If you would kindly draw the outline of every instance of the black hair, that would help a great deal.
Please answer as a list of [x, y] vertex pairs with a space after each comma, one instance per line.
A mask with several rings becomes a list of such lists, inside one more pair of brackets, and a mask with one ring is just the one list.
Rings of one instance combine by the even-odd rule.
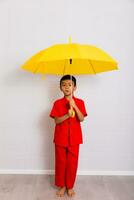
[[76, 85], [76, 78], [74, 76], [70, 75], [64, 75], [60, 80], [60, 87], [63, 80], [72, 80], [74, 84], [75, 87]]

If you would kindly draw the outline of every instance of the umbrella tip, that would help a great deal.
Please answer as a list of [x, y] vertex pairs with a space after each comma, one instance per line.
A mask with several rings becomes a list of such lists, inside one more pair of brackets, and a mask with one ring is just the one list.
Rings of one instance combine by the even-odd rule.
[[73, 37], [69, 36], [69, 41], [70, 45], [72, 42], [72, 38]]

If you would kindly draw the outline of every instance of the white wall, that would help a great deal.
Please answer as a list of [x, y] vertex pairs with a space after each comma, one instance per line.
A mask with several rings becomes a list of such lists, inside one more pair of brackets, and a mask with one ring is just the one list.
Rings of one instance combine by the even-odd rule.
[[1, 172], [13, 170], [50, 170], [54, 169], [54, 157], [53, 134], [54, 124], [53, 120], [49, 118], [49, 113], [54, 100], [62, 96], [59, 89], [59, 81], [60, 77], [54, 76], [46, 76], [46, 80], [42, 80], [40, 75], [35, 75], [19, 69], [26, 59], [41, 50], [56, 43], [66, 43], [70, 34], [72, 35], [73, 42], [96, 45], [106, 51], [118, 61], [119, 65], [119, 70], [106, 73], [102, 73], [95, 76], [87, 75], [77, 77], [78, 89], [74, 95], [85, 100], [88, 116], [82, 124], [84, 144], [80, 146], [79, 170], [84, 173], [84, 171], [117, 171], [134, 171], [134, 133], [133, 121], [134, 119], [134, 111], [133, 107], [134, 97], [134, 92], [133, 88], [134, 80], [133, 54], [134, 50], [133, 40], [134, 30], [133, 24], [134, 14], [134, 0], [96, 0], [92, 1], [88, 0], [71, 0], [67, 1], [63, 0], [25, 0], [21, 1], [15, 0], [1, 0], [0, 4], [0, 100], [0, 168]]

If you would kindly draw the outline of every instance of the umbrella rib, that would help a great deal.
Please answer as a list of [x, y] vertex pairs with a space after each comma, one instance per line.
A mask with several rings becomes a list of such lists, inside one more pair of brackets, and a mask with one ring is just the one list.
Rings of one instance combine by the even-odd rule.
[[36, 73], [38, 69], [39, 66], [37, 66], [33, 73]]
[[96, 73], [96, 72], [92, 64], [91, 60], [88, 59], [89, 63], [91, 66], [94, 72], [95, 75]]
[[[36, 73], [38, 70], [40, 66], [37, 65], [36, 68], [33, 73]], [[41, 62], [40, 61], [40, 63], [41, 63]]]

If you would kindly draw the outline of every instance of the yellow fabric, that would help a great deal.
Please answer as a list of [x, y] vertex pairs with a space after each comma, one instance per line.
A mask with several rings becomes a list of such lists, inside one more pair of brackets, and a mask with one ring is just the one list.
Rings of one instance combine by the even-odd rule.
[[[48, 48], [41, 51], [33, 56], [28, 60], [27, 60], [21, 68], [28, 71], [35, 73], [44, 74], [54, 74], [58, 75], [71, 74], [77, 75], [82, 74], [94, 74], [107, 71], [114, 70], [118, 69], [116, 60], [115, 60], [105, 52], [102, 50], [94, 46], [88, 45], [84, 45], [72, 43], [68, 43], [70, 44], [60, 44], [54, 45]], [[72, 64], [70, 64], [70, 59], [72, 59]]]

